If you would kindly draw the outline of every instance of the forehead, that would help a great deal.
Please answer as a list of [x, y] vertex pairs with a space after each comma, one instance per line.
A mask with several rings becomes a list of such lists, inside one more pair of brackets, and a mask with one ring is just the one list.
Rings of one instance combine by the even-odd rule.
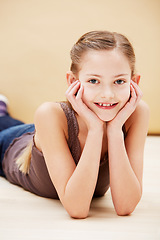
[[82, 57], [79, 68], [79, 74], [89, 74], [94, 71], [94, 74], [101, 75], [109, 74], [113, 75], [123, 74], [125, 73], [130, 74], [131, 72], [131, 70], [128, 59], [127, 58], [123, 53], [116, 49], [112, 49], [114, 50], [91, 50], [86, 52]]

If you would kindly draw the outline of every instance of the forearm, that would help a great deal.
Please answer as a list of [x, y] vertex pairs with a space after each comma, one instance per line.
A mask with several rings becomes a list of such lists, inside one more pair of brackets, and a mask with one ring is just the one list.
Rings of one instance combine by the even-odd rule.
[[129, 161], [127, 153], [125, 147], [123, 133], [122, 131], [115, 131], [117, 132], [111, 131], [113, 132], [108, 135], [108, 150], [109, 158], [110, 180], [110, 185], [112, 197], [116, 212], [120, 215], [125, 215], [131, 213], [134, 209], [138, 203], [141, 197], [141, 187], [139, 182], [135, 174]]
[[90, 204], [92, 199], [96, 184], [98, 175], [101, 152], [103, 134], [103, 130], [96, 130], [96, 129], [93, 131], [89, 131], [87, 137], [85, 145], [80, 159], [72, 175], [67, 183], [65, 190], [63, 201], [63, 204], [66, 209], [69, 213], [71, 215], [77, 217], [81, 215], [85, 216], [89, 210]]

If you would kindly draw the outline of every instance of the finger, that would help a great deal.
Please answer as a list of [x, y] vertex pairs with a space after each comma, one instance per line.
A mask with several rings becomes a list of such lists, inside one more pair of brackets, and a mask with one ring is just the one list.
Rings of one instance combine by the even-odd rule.
[[79, 110], [83, 107], [81, 105], [82, 101], [77, 100], [77, 96], [80, 90], [80, 84], [82, 84], [78, 81], [74, 84], [72, 84], [71, 88], [70, 86], [66, 94], [66, 96], [68, 100], [71, 104], [74, 110], [78, 113], [82, 110]]
[[137, 101], [140, 102], [138, 101], [142, 98], [143, 94], [139, 86], [133, 81], [131, 82], [133, 83], [131, 83], [134, 89], [137, 96]]
[[136, 105], [136, 99], [137, 99], [135, 91], [132, 85], [130, 85], [131, 95], [130, 99], [126, 104], [121, 110], [117, 116], [117, 119], [120, 119], [121, 122], [122, 120], [123, 124], [126, 120], [132, 113], [135, 109]]
[[78, 80], [77, 80], [71, 84], [68, 88], [66, 92], [70, 92], [71, 89], [77, 84]]
[[72, 96], [76, 96], [75, 95], [77, 92], [79, 88], [80, 84], [80, 82], [78, 81], [76, 82], [75, 82], [71, 85], [70, 86], [67, 90], [66, 92], [66, 96], [68, 97]]
[[132, 79], [131, 82], [131, 83], [135, 89], [138, 94], [136, 95], [141, 95], [142, 97], [143, 94], [139, 86], [138, 87], [138, 83], [137, 85]]
[[130, 102], [129, 100], [130, 104], [134, 105], [136, 102], [137, 96], [135, 90], [132, 85], [130, 85], [131, 95]]
[[78, 99], [82, 99], [82, 97], [84, 89], [83, 85], [81, 84], [78, 92], [77, 93], [76, 99], [77, 98]]

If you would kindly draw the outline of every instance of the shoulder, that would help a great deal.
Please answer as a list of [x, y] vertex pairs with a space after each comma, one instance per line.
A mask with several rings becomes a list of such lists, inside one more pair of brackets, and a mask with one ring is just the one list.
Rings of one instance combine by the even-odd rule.
[[48, 114], [46, 115], [56, 113], [56, 117], [58, 114], [58, 116], [62, 114], [62, 112], [63, 112], [61, 107], [60, 104], [61, 103], [51, 102], [45, 102], [39, 106], [36, 111], [35, 115], [38, 114], [38, 115], [41, 114]]
[[149, 114], [150, 110], [149, 112], [149, 107], [146, 102], [145, 102], [142, 100], [141, 100], [138, 105], [137, 107], [131, 116], [131, 118], [134, 122], [134, 120], [140, 120], [138, 121], [143, 120], [148, 120], [149, 118]]
[[62, 109], [60, 105], [60, 103], [50, 102], [46, 102], [42, 104], [37, 108], [37, 109], [35, 113], [35, 117], [41, 117], [48, 119], [48, 117], [53, 117], [53, 115], [55, 119], [57, 119], [61, 118], [61, 121], [65, 116], [64, 111]]
[[142, 117], [147, 116], [149, 116], [149, 107], [145, 101], [141, 100], [138, 105], [136, 109], [134, 114], [137, 115], [141, 115]]
[[149, 118], [150, 112], [149, 107], [145, 101], [141, 100], [135, 110], [126, 122], [125, 127], [126, 125], [126, 130], [127, 130], [134, 126], [134, 127], [139, 125], [139, 126], [143, 128], [144, 125], [144, 128], [148, 128]]
[[66, 136], [67, 134], [67, 120], [64, 112], [62, 108], [61, 107], [60, 103], [50, 102], [45, 102], [38, 107], [35, 113], [34, 120], [36, 129], [39, 128], [45, 128], [45, 131], [49, 131], [52, 129], [57, 127], [62, 129], [65, 133]]

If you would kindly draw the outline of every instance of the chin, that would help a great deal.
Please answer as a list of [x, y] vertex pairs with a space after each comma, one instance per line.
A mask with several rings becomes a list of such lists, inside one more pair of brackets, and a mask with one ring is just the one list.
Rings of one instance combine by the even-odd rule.
[[99, 118], [100, 119], [105, 122], [109, 122], [109, 121], [113, 120], [116, 115], [112, 116], [105, 116], [107, 117], [103, 116], [98, 116]]

